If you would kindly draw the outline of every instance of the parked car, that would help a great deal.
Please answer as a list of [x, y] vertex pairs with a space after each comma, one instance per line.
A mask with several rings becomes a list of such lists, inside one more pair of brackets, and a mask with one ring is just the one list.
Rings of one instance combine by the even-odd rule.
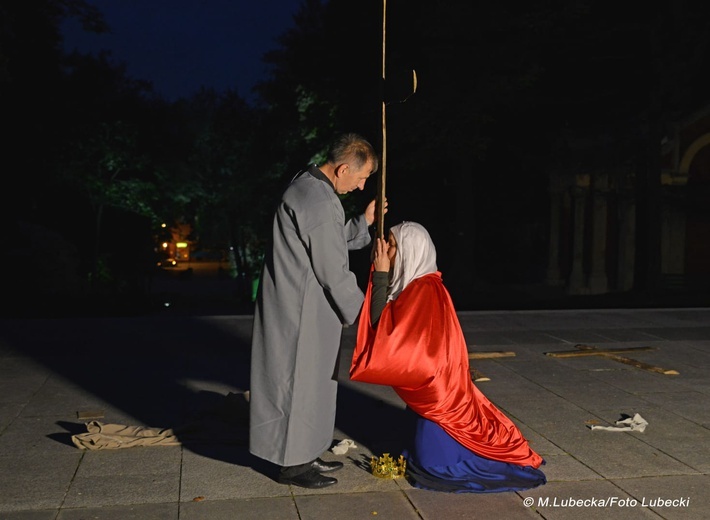
[[169, 268], [173, 267], [177, 267], [178, 263], [178, 261], [174, 258], [167, 258], [162, 260], [161, 260], [156, 264], [160, 267], [165, 267]]

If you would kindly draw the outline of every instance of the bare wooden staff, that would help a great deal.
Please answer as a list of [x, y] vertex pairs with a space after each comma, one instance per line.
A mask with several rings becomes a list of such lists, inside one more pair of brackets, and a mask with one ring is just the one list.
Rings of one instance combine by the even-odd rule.
[[[382, 150], [380, 168], [380, 175], [378, 181], [377, 204], [377, 222], [376, 235], [380, 238], [384, 238], [384, 203], [386, 199], [386, 172], [387, 150], [386, 119], [386, 107], [387, 103], [385, 86], [386, 72], [386, 0], [383, 0], [382, 25], [382, 59], [381, 82], [381, 112], [382, 134]], [[412, 91], [406, 98], [399, 101], [404, 103], [410, 96], [416, 92], [417, 84], [416, 72], [412, 69]]]
[[377, 204], [377, 223], [376, 234], [378, 238], [384, 238], [384, 206], [386, 186], [386, 102], [384, 93], [384, 89], [386, 57], [386, 0], [383, 0], [382, 25], [382, 59], [381, 82], [381, 115], [382, 133], [381, 154], [380, 175], [378, 181]]

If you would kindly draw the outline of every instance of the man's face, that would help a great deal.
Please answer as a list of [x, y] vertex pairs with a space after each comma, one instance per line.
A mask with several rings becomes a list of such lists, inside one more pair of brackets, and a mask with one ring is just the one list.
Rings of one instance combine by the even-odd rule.
[[362, 168], [357, 170], [348, 163], [340, 164], [336, 169], [336, 178], [335, 189], [338, 194], [343, 194], [351, 192], [357, 189], [363, 190], [365, 185], [366, 181], [372, 173], [373, 162], [370, 159]]

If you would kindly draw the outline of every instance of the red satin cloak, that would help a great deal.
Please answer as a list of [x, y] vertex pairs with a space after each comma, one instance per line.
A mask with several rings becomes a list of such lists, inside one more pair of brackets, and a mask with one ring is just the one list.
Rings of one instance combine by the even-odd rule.
[[351, 380], [392, 386], [396, 392], [411, 409], [419, 415], [436, 423], [461, 444], [478, 455], [494, 460], [538, 468], [543, 459], [531, 449], [519, 428], [480, 392], [471, 379], [466, 343], [450, 295], [442, 283], [440, 271], [414, 280], [402, 291], [397, 299], [386, 303], [376, 329], [371, 327], [370, 314], [372, 283], [370, 279], [358, 326], [357, 341], [350, 370]]

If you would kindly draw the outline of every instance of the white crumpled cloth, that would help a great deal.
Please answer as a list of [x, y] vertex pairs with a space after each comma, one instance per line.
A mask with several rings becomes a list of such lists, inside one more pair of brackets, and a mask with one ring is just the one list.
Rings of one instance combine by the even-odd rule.
[[618, 420], [615, 422], [616, 426], [603, 426], [593, 425], [589, 428], [593, 430], [618, 431], [620, 432], [629, 431], [645, 432], [644, 431], [648, 423], [641, 415], [637, 413], [632, 417], [628, 417], [624, 419]]
[[337, 444], [331, 448], [332, 453], [339, 455], [345, 454], [350, 448], [357, 448], [357, 445], [352, 440], [348, 439], [344, 439]]

